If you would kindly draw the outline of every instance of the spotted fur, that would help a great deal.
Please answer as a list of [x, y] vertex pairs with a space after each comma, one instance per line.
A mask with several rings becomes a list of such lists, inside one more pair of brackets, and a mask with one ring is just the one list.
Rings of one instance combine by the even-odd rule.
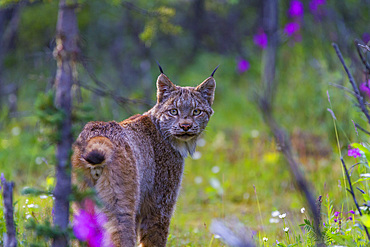
[[[196, 140], [205, 128], [213, 112], [212, 107], [216, 83], [212, 75], [197, 87], [180, 87], [173, 84], [162, 72], [157, 80], [157, 104], [147, 112], [141, 115], [136, 115], [119, 123], [113, 121], [109, 122], [91, 122], [86, 125], [80, 134], [73, 147], [74, 153], [72, 157], [73, 171], [73, 179], [81, 191], [93, 186], [104, 205], [100, 212], [107, 216], [108, 222], [105, 226], [108, 233], [103, 243], [107, 246], [110, 241], [116, 246], [135, 246], [138, 241], [142, 247], [156, 246], [160, 247], [166, 245], [170, 222], [176, 202], [182, 178], [185, 156], [193, 154], [196, 146]], [[78, 209], [82, 205], [75, 205], [74, 209]]]

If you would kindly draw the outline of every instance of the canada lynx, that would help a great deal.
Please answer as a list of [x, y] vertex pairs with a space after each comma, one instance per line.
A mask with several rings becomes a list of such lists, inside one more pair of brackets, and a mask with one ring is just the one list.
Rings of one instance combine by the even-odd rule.
[[[161, 73], [157, 80], [157, 103], [153, 108], [141, 115], [136, 115], [119, 123], [114, 121], [108, 122], [90, 122], [83, 129], [73, 147], [74, 153], [72, 157], [74, 183], [78, 184], [79, 190], [84, 190], [88, 187], [94, 187], [103, 203], [103, 211], [109, 220], [105, 226], [110, 239], [103, 239], [104, 244], [111, 242], [116, 246], [135, 246], [137, 241], [143, 246], [155, 246], [160, 247], [166, 245], [170, 222], [177, 198], [182, 178], [185, 157], [195, 151], [197, 138], [205, 128], [213, 112], [212, 107], [216, 83], [213, 77], [215, 70], [212, 75], [196, 87], [182, 87], [174, 85], [163, 72], [160, 67]], [[77, 179], [79, 172], [85, 178], [81, 181]]]

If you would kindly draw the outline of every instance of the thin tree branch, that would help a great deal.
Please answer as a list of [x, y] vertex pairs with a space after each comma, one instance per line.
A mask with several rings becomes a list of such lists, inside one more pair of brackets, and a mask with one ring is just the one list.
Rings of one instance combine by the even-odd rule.
[[356, 123], [355, 122], [355, 126], [362, 131], [368, 135], [370, 135], [370, 132], [366, 130], [358, 124]]
[[351, 90], [350, 89], [338, 84], [333, 83], [329, 83], [330, 86], [333, 86], [339, 89], [341, 89], [355, 97], [356, 97], [356, 94]]
[[17, 246], [16, 234], [16, 230], [14, 220], [13, 213], [14, 215], [13, 202], [13, 192], [14, 182], [7, 182], [2, 176], [3, 195], [4, 211], [4, 215], [6, 223], [6, 233], [4, 237], [4, 246], [7, 247], [13, 247]]
[[357, 49], [358, 54], [362, 62], [366, 68], [368, 73], [370, 73], [370, 64], [368, 63], [363, 55], [361, 50], [360, 47], [365, 48], [365, 47], [370, 51], [368, 46], [364, 46], [361, 44], [360, 44], [358, 40], [355, 40], [355, 44]]
[[[345, 163], [343, 159], [343, 157], [341, 157], [341, 162], [345, 171], [346, 176], [348, 184], [349, 184], [350, 189], [348, 190], [352, 196], [354, 202], [356, 207], [359, 212], [360, 216], [362, 216], [362, 213], [358, 203], [353, 189], [351, 180], [347, 169]], [[364, 228], [368, 238], [370, 241], [370, 236], [367, 228], [364, 224], [363, 226]]]
[[337, 55], [341, 62], [346, 72], [353, 89], [358, 102], [359, 102], [359, 106], [361, 110], [365, 115], [369, 123], [370, 123], [370, 116], [368, 111], [365, 105], [362, 97], [360, 93], [356, 83], [351, 73], [346, 65], [343, 57], [337, 45], [338, 44], [332, 43], [332, 45], [334, 48], [337, 54]]

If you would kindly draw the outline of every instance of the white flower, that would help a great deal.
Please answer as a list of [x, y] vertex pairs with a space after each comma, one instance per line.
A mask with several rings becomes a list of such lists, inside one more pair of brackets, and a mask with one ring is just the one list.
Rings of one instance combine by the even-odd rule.
[[201, 152], [197, 151], [195, 151], [192, 156], [192, 159], [196, 160], [200, 159], [202, 155]]
[[268, 241], [268, 238], [267, 237], [263, 237], [263, 241], [266, 242]]
[[280, 212], [278, 211], [274, 211], [271, 213], [272, 217], [276, 217], [280, 215]]
[[201, 184], [203, 180], [203, 178], [201, 176], [197, 176], [197, 178], [196, 176], [194, 180], [196, 184]]
[[218, 173], [220, 170], [221, 169], [217, 166], [213, 166], [215, 167], [212, 167], [212, 172], [214, 173]]
[[279, 221], [279, 219], [274, 218], [270, 218], [269, 221], [271, 223], [278, 223]]
[[46, 195], [41, 195], [39, 196], [41, 199], [45, 199], [49, 197]]
[[279, 218], [284, 219], [286, 217], [286, 213], [284, 213], [280, 215], [279, 214]]
[[290, 228], [287, 227], [283, 228], [284, 232], [286, 232], [286, 233], [290, 230], [288, 229]]
[[221, 238], [220, 235], [215, 234], [214, 237], [216, 239], [217, 239]]
[[302, 206], [301, 211], [302, 214], [305, 213], [305, 208], [303, 207]]

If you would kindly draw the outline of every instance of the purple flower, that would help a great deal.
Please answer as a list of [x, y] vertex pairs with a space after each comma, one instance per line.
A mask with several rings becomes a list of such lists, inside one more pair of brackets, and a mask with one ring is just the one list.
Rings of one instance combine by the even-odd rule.
[[89, 247], [97, 247], [102, 246], [103, 239], [107, 239], [105, 230], [103, 225], [108, 221], [103, 213], [95, 213], [95, 205], [93, 201], [89, 199], [86, 199], [84, 205], [84, 209], [80, 209], [77, 214], [74, 215], [73, 226], [73, 230], [76, 237], [78, 239], [81, 241], [86, 241]]
[[334, 221], [335, 222], [339, 221], [335, 218]]
[[262, 30], [264, 29], [261, 29], [257, 32], [259, 33], [255, 35], [253, 39], [255, 44], [261, 48], [261, 49], [265, 49], [267, 47], [268, 41], [266, 33]]
[[250, 68], [250, 64], [247, 60], [243, 59], [239, 59], [237, 66], [237, 69], [239, 73], [243, 73], [249, 69]]
[[370, 40], [370, 33], [365, 33], [362, 35], [362, 39], [365, 44], [367, 44]]
[[4, 184], [6, 181], [4, 174], [5, 173], [1, 173], [0, 179], [2, 184]]
[[348, 220], [352, 221], [352, 217], [350, 217], [352, 216], [348, 217]]
[[336, 217], [338, 217], [340, 213], [341, 212], [335, 212], [334, 215]]
[[284, 32], [289, 36], [291, 36], [300, 30], [300, 24], [295, 22], [289, 22], [291, 23], [287, 23], [284, 29]]
[[353, 210], [351, 210], [347, 213], [355, 214], [355, 211]]
[[309, 7], [310, 11], [314, 13], [318, 11], [318, 7], [321, 5], [325, 5], [326, 4], [326, 0], [313, 0], [309, 3]]
[[354, 156], [352, 157], [356, 158], [361, 156], [360, 151], [358, 148], [353, 148], [355, 149], [349, 149], [348, 152], [348, 156]]
[[302, 2], [297, 0], [292, 0], [290, 3], [290, 7], [288, 11], [289, 15], [292, 17], [299, 17], [303, 16], [304, 12], [304, 7]]
[[366, 82], [362, 83], [361, 82], [360, 89], [361, 91], [367, 94], [367, 95], [370, 99], [370, 87], [369, 89], [370, 79], [367, 84]]

